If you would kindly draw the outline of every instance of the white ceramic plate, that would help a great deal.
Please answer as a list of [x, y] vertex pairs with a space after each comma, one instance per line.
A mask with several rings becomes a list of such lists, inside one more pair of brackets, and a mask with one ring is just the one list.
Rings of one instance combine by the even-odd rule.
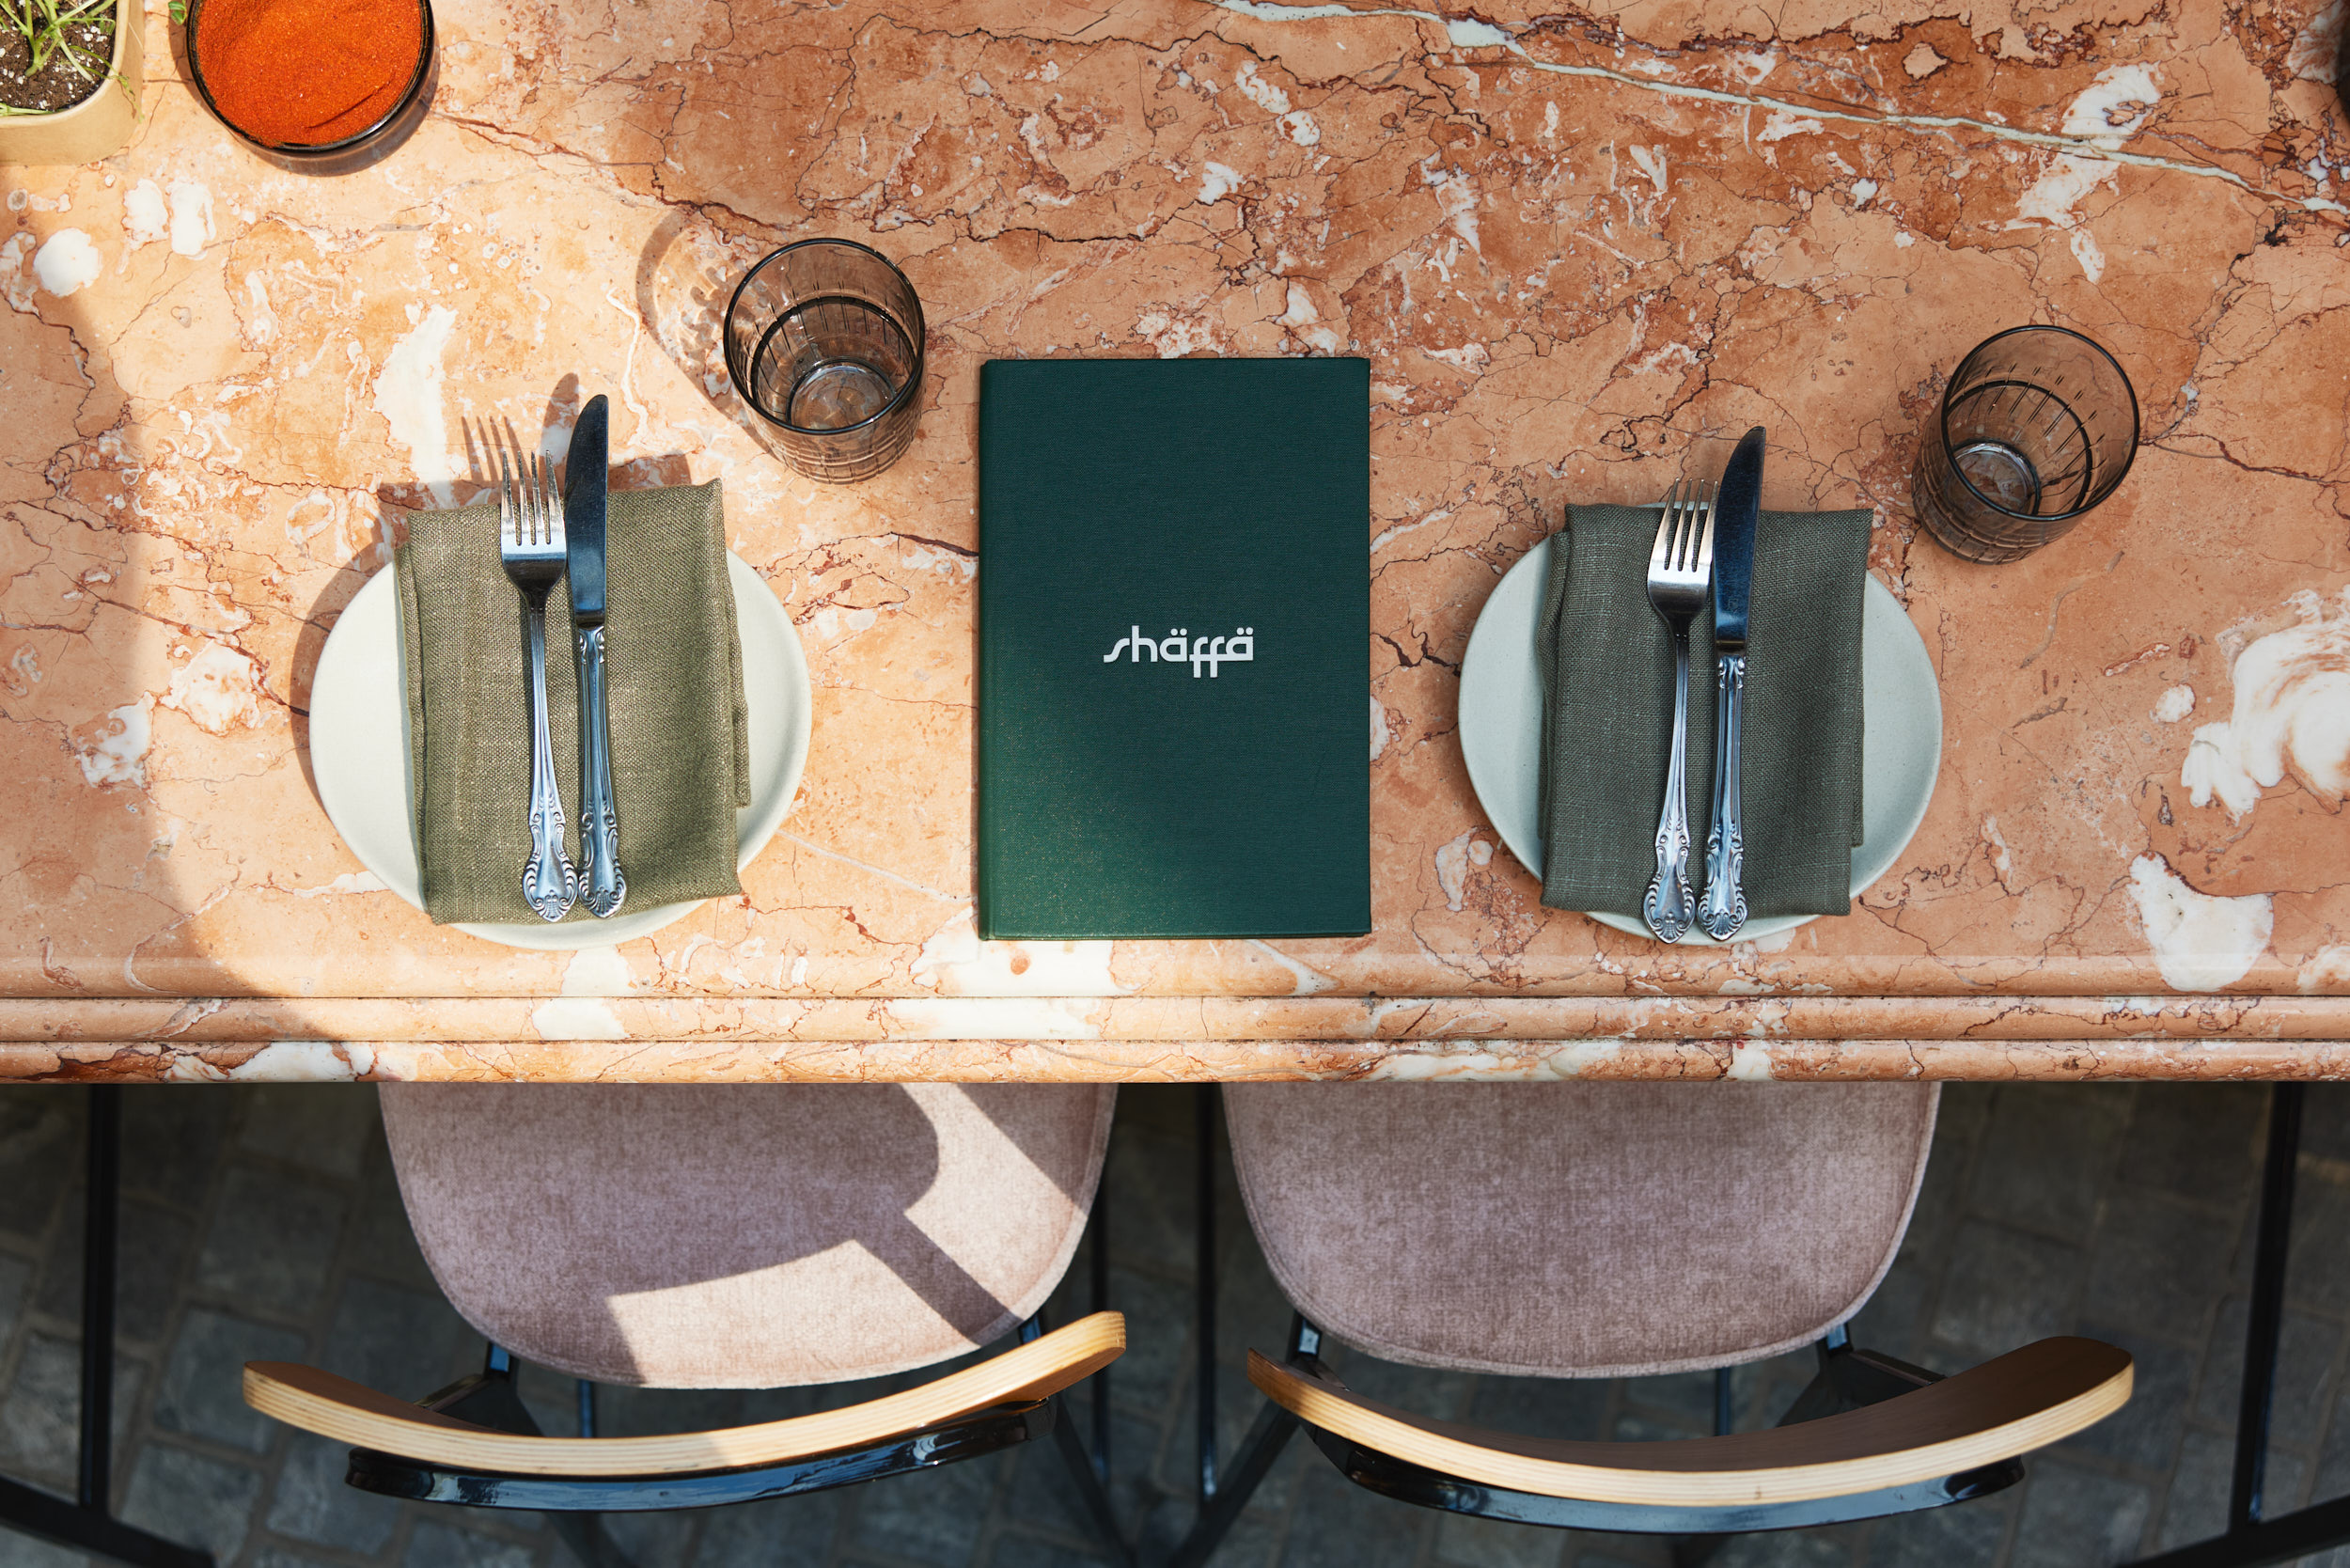
[[[1539, 808], [1542, 692], [1535, 658], [1537, 627], [1546, 581], [1549, 541], [1543, 540], [1507, 573], [1489, 598], [1473, 631], [1462, 666], [1459, 729], [1471, 783], [1494, 827], [1512, 853], [1540, 879], [1543, 855]], [[1924, 816], [1937, 775], [1941, 744], [1941, 708], [1935, 673], [1920, 635], [1890, 591], [1871, 576], [1863, 597], [1864, 741], [1863, 745], [1864, 839], [1852, 853], [1853, 893], [1856, 896], [1895, 865]], [[1734, 940], [1753, 940], [1794, 929], [1817, 917], [1779, 916], [1750, 919]], [[1595, 911], [1589, 917], [1635, 935], [1652, 934], [1638, 918]], [[1692, 929], [1683, 945], [1713, 945], [1702, 932]], [[1692, 678], [1710, 678], [1710, 661], [1700, 657]]]
[[[400, 635], [392, 572], [379, 571], [347, 606], [321, 651], [312, 689], [310, 747], [315, 783], [331, 822], [366, 868], [400, 897], [422, 908]], [[775, 834], [794, 798], [808, 750], [812, 699], [804, 652], [789, 616], [755, 571], [729, 555], [729, 578], [736, 604], [748, 715], [752, 802], [737, 811], [738, 868], [746, 866]], [[627, 942], [671, 924], [697, 906], [690, 901], [621, 913], [607, 920], [571, 920], [556, 923], [459, 923], [455, 928], [500, 944], [537, 949], [572, 949]], [[558, 626], [549, 639], [557, 651], [569, 644]]]

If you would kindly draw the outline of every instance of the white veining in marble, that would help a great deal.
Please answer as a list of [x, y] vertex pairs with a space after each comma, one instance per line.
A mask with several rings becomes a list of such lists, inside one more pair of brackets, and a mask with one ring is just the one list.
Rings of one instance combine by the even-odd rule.
[[2266, 948], [2273, 930], [2272, 900], [2262, 894], [2229, 897], [2206, 895], [2189, 886], [2159, 855], [2148, 855], [2132, 863], [2130, 893], [2165, 981], [2180, 991], [2217, 991], [2245, 978]]
[[2253, 809], [2263, 789], [2280, 784], [2288, 775], [2313, 796], [2338, 804], [2350, 797], [2350, 587], [2330, 605], [2314, 591], [2296, 593], [2290, 602], [2301, 623], [2253, 640], [2232, 665], [2233, 704], [2230, 719], [2198, 727], [2182, 772], [2182, 781], [2198, 808], [2218, 801], [2238, 821]]

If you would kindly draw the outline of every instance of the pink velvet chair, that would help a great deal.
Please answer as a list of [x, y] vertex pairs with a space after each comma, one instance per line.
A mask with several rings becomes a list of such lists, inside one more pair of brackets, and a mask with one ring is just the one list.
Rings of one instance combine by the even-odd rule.
[[[1109, 1547], [1124, 1558], [1095, 1465], [1061, 1411], [1059, 1394], [1123, 1351], [1123, 1318], [1102, 1310], [1047, 1333], [1038, 1316], [1076, 1249], [1097, 1190], [1115, 1095], [1111, 1087], [1042, 1085], [385, 1085], [381, 1105], [404, 1203], [423, 1252], [453, 1307], [492, 1341], [485, 1371], [411, 1404], [310, 1368], [258, 1362], [245, 1368], [246, 1401], [275, 1419], [352, 1444], [351, 1484], [410, 1498], [550, 1511], [589, 1562], [609, 1550], [588, 1515], [603, 1511], [700, 1506], [806, 1492], [965, 1459], [1053, 1434]], [[1012, 1348], [919, 1386], [838, 1410], [720, 1431], [622, 1438], [592, 1435], [593, 1384], [668, 1388], [761, 1388], [878, 1378], [958, 1357], [1018, 1331]], [[581, 1378], [581, 1436], [540, 1436], [512, 1386], [515, 1357]]]
[[[1355, 1484], [1401, 1499], [1457, 1513], [1572, 1529], [1674, 1535], [1677, 1562], [1700, 1563], [1727, 1534], [1830, 1523], [1957, 1502], [2013, 1484], [2021, 1454], [2088, 1426], [2127, 1402], [2132, 1362], [2121, 1350], [2082, 1339], [2049, 1339], [1948, 1378], [1852, 1346], [1844, 1326], [1880, 1282], [1898, 1250], [1927, 1161], [1938, 1092], [1933, 1084], [1235, 1084], [1223, 1091], [1233, 1162], [1251, 1221], [1275, 1278], [1297, 1310], [1286, 1356], [1249, 1356], [1249, 1377], [1269, 1400], [1222, 1484], [1216, 1479], [1212, 1404], [1202, 1397], [1200, 1518], [1172, 1564], [1194, 1568], [1212, 1552], [1292, 1433], [1300, 1427]], [[1325, 1335], [1379, 1358], [1422, 1367], [1519, 1376], [1611, 1378], [1716, 1369], [1716, 1436], [1665, 1442], [1571, 1442], [1530, 1438], [1427, 1419], [1354, 1394], [1320, 1357]], [[1726, 1368], [1815, 1344], [1820, 1372], [1775, 1430], [1731, 1434]], [[1213, 1359], [1212, 1292], [1202, 1294], [1202, 1364]]]

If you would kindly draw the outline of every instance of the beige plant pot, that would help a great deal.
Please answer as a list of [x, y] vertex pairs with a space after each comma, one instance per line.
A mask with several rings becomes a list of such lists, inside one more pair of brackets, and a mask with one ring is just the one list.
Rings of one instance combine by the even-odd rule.
[[117, 0], [115, 44], [108, 79], [94, 95], [69, 108], [46, 115], [0, 117], [0, 164], [61, 165], [88, 163], [109, 157], [126, 145], [135, 122], [143, 71], [144, 0]]

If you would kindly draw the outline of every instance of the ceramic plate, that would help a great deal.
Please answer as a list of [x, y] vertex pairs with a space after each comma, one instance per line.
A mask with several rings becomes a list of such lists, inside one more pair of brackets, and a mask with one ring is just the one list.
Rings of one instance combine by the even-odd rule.
[[[421, 882], [411, 805], [415, 784], [411, 772], [402, 650], [392, 572], [378, 572], [343, 612], [321, 652], [312, 689], [310, 745], [315, 784], [332, 823], [364, 866], [394, 892], [421, 908]], [[802, 647], [785, 610], [755, 571], [729, 555], [729, 580], [735, 597], [748, 713], [752, 803], [737, 811], [738, 867], [746, 866], [776, 831], [796, 792], [809, 745], [811, 693]], [[460, 923], [454, 928], [498, 943], [537, 949], [571, 949], [624, 943], [673, 923], [697, 906], [690, 901], [621, 913], [607, 920], [572, 920], [556, 923]], [[550, 628], [556, 654], [569, 643], [560, 626]]]
[[[1510, 851], [1539, 878], [1543, 847], [1538, 808], [1542, 695], [1535, 657], [1536, 632], [1546, 579], [1549, 544], [1545, 539], [1507, 573], [1480, 612], [1463, 663], [1458, 729], [1471, 782], [1493, 825]], [[1939, 767], [1941, 712], [1935, 673], [1921, 636], [1890, 591], [1871, 576], [1863, 597], [1864, 735], [1863, 751], [1864, 839], [1853, 852], [1853, 892], [1856, 896], [1895, 865], [1925, 815]], [[1734, 940], [1747, 941], [1794, 929], [1817, 916], [1779, 916], [1750, 919]], [[1651, 935], [1637, 917], [1595, 912], [1590, 917], [1634, 935]], [[1702, 844], [1692, 846], [1693, 878], [1701, 890]], [[1700, 651], [1692, 679], [1711, 679], [1711, 663]], [[1713, 945], [1702, 932], [1692, 929], [1683, 945]]]

